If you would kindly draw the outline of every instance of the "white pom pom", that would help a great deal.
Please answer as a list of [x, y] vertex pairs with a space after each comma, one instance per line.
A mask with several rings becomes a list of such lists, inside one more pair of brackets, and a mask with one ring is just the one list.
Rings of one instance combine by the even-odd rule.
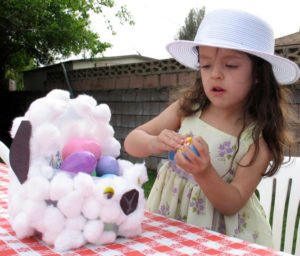
[[106, 104], [100, 104], [94, 109], [92, 115], [93, 113], [93, 118], [96, 120], [100, 120], [106, 123], [109, 123], [111, 119], [111, 112], [109, 106]]
[[10, 191], [9, 194], [10, 194], [8, 208], [8, 212], [11, 217], [15, 217], [22, 209], [23, 204], [25, 199], [24, 198], [20, 192], [15, 190], [14, 192]]
[[129, 181], [129, 183], [139, 185], [137, 186], [142, 186], [144, 183], [148, 181], [148, 178], [147, 169], [144, 163], [138, 163], [129, 168], [125, 168], [123, 171], [123, 177]]
[[18, 239], [24, 239], [24, 238], [32, 236], [34, 234], [34, 230], [30, 225], [29, 219], [25, 213], [22, 212], [16, 216], [12, 221], [12, 227], [15, 232]]
[[100, 244], [99, 241], [99, 239], [102, 235], [104, 229], [104, 225], [102, 221], [98, 220], [92, 220], [87, 222], [83, 230], [83, 233], [85, 238], [89, 243], [96, 244]]
[[115, 232], [111, 231], [104, 231], [101, 237], [100, 238], [99, 237], [98, 244], [107, 244], [112, 243], [116, 240], [117, 236]]
[[22, 209], [25, 214], [27, 215], [29, 223], [32, 223], [39, 220], [44, 218], [45, 211], [47, 206], [45, 201], [37, 200], [26, 200], [23, 205]]
[[68, 230], [66, 229], [60, 234], [59, 235], [55, 241], [54, 245], [54, 249], [57, 251], [66, 251], [70, 249], [75, 249], [80, 247], [84, 245], [86, 241], [83, 236], [82, 232], [74, 230]]
[[79, 192], [85, 197], [87, 197], [93, 194], [94, 188], [93, 189], [94, 183], [93, 178], [89, 175], [85, 173], [81, 172], [79, 172], [74, 178], [74, 188]]
[[92, 115], [93, 109], [97, 104], [96, 100], [92, 97], [87, 95], [80, 95], [73, 99], [72, 98], [71, 103], [72, 109], [74, 109], [76, 113], [80, 115], [82, 117], [87, 117]]
[[46, 209], [44, 219], [44, 224], [46, 233], [57, 235], [63, 230], [65, 223], [65, 219], [63, 215], [57, 208], [52, 205], [48, 205]]
[[49, 199], [49, 195], [50, 185], [48, 180], [43, 177], [39, 176], [35, 176], [27, 180], [24, 184], [24, 188], [25, 196], [30, 199], [35, 200], [45, 200]]
[[57, 204], [58, 209], [60, 209], [60, 210], [65, 216], [70, 218], [79, 216], [81, 212], [82, 208], [83, 200], [83, 196], [77, 191], [73, 191], [71, 192], [59, 200]]
[[82, 215], [79, 215], [79, 216], [72, 218], [67, 218], [66, 221], [66, 229], [72, 230], [76, 230], [79, 231], [83, 230], [84, 227], [87, 221], [86, 220]]
[[57, 175], [55, 175], [50, 184], [50, 199], [55, 201], [70, 193], [73, 189], [73, 181], [72, 179], [67, 173], [63, 172], [58, 172]]
[[46, 96], [46, 98], [57, 99], [57, 100], [61, 100], [65, 102], [67, 102], [70, 98], [70, 93], [68, 91], [59, 89], [54, 89], [50, 91]]
[[86, 198], [85, 199], [83, 203], [82, 210], [83, 215], [88, 219], [92, 219], [91, 220], [98, 218], [100, 213], [101, 207], [100, 201], [98, 200], [93, 196]]
[[32, 144], [31, 150], [34, 155], [39, 155], [48, 156], [52, 155], [56, 153], [59, 147], [60, 137], [60, 132], [56, 126], [52, 124], [48, 123], [44, 123], [37, 127], [32, 135], [31, 141], [32, 141], [36, 142]]

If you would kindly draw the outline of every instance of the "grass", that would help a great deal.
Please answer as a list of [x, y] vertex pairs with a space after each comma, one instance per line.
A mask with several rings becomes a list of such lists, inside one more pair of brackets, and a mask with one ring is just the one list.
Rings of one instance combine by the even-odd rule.
[[148, 174], [148, 178], [149, 180], [145, 183], [143, 187], [146, 199], [148, 197], [154, 182], [155, 181], [156, 175], [157, 174], [156, 170], [151, 170], [149, 169], [147, 170]]

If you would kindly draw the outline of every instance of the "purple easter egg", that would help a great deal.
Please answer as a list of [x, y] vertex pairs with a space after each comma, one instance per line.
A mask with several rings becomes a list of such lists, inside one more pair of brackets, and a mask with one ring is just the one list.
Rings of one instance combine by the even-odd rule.
[[61, 164], [60, 169], [66, 171], [74, 173], [83, 172], [90, 174], [95, 170], [97, 164], [97, 160], [94, 154], [88, 151], [78, 151], [76, 152], [71, 154], [65, 158]]
[[119, 175], [120, 171], [119, 163], [118, 162], [114, 157], [110, 156], [101, 156], [99, 160], [98, 161], [96, 168], [96, 172], [98, 177], [101, 177], [102, 175], [109, 174]]

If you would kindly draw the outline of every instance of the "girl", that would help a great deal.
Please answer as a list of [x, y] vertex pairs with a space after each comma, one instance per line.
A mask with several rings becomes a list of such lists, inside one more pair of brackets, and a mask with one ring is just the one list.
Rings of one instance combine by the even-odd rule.
[[[216, 10], [206, 15], [201, 23], [194, 41], [175, 41], [167, 46], [169, 53], [182, 64], [193, 69], [199, 69], [200, 77], [192, 87], [185, 90], [178, 99], [155, 118], [133, 130], [126, 138], [124, 145], [127, 152], [135, 157], [144, 157], [169, 151], [176, 151], [174, 161], [170, 160], [161, 167], [148, 199], [147, 206], [148, 210], [249, 241], [272, 247], [272, 236], [269, 224], [254, 192], [262, 176], [274, 175], [282, 163], [285, 152], [289, 152], [293, 142], [287, 135], [287, 122], [283, 107], [285, 97], [279, 85], [294, 83], [299, 77], [299, 68], [295, 63], [287, 59], [274, 55], [274, 39], [272, 29], [258, 17], [236, 10]], [[187, 136], [192, 136], [192, 146], [186, 143]]]

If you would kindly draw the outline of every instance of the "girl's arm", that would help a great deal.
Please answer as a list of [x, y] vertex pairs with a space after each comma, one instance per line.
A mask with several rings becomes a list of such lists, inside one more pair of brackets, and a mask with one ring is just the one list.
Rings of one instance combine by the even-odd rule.
[[127, 135], [124, 142], [124, 146], [127, 153], [133, 156], [138, 157], [147, 157], [145, 156], [160, 154], [167, 151], [175, 150], [181, 146], [183, 139], [181, 135], [176, 132], [179, 128], [181, 119], [178, 102], [174, 102], [156, 117], [144, 124], [136, 128]]
[[193, 144], [201, 155], [198, 158], [189, 148], [185, 153], [190, 160], [190, 162], [181, 154], [177, 153], [175, 157], [176, 163], [186, 170], [194, 175], [194, 178], [215, 208], [225, 215], [232, 215], [238, 212], [246, 203], [254, 192], [261, 179], [262, 175], [266, 170], [271, 159], [271, 154], [268, 147], [262, 137], [259, 141], [259, 151], [255, 160], [250, 166], [242, 167], [249, 163], [254, 153], [254, 145], [251, 145], [245, 156], [241, 159], [240, 164], [237, 168], [235, 176], [231, 183], [226, 183], [217, 173], [210, 161], [208, 147], [202, 138], [197, 138]]

